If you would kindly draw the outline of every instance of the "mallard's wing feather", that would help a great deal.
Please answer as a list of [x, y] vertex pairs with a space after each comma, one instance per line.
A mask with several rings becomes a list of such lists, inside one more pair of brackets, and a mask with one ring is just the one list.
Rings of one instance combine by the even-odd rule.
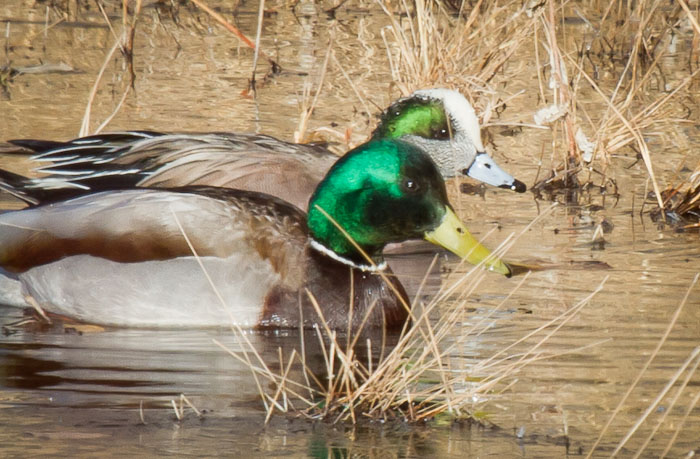
[[[297, 209], [273, 198], [254, 193], [205, 188], [193, 189], [176, 193], [156, 190], [132, 190], [90, 195], [55, 204], [0, 215], [0, 266], [13, 273], [4, 276], [14, 287], [19, 280], [25, 293], [31, 295], [47, 310], [94, 323], [135, 326], [226, 326], [232, 320], [242, 325], [253, 326], [259, 322], [266, 297], [271, 289], [298, 290], [304, 282], [304, 259], [307, 243], [303, 214]], [[226, 309], [219, 303], [217, 290], [227, 303]], [[13, 286], [13, 302], [18, 294]]]

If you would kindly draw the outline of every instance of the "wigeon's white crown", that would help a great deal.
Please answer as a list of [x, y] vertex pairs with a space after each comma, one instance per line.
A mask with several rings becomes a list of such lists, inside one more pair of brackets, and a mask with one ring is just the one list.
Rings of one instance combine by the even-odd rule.
[[485, 150], [481, 140], [480, 131], [480, 127], [478, 119], [472, 106], [460, 92], [443, 88], [434, 88], [415, 91], [412, 95], [441, 101], [447, 114], [451, 117], [452, 123], [456, 130], [461, 130], [465, 132], [478, 152], [481, 152]]

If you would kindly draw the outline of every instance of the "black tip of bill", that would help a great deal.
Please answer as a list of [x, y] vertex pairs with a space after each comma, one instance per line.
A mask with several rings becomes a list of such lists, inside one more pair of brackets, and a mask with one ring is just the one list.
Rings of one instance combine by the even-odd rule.
[[482, 182], [490, 185], [520, 193], [524, 193], [527, 189], [526, 185], [513, 177], [505, 171], [485, 152], [478, 152], [473, 162], [469, 168], [463, 170], [462, 173]]
[[499, 186], [499, 188], [508, 189], [515, 192], [519, 193], [523, 193], [527, 190], [527, 186], [522, 182], [514, 178], [513, 177], [513, 182], [510, 184], [503, 184]]

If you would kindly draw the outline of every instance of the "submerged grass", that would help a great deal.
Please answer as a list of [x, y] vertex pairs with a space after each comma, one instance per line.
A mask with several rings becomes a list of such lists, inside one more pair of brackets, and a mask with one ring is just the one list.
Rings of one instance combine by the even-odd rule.
[[700, 166], [698, 166], [689, 176], [686, 180], [682, 180], [678, 185], [671, 186], [662, 192], [662, 207], [655, 208], [650, 212], [653, 220], [665, 220], [684, 230], [696, 230], [700, 229]]

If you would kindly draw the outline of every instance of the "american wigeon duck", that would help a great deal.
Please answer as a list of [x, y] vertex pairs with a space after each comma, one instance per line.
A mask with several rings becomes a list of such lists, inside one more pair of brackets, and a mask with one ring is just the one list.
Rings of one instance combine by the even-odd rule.
[[[102, 190], [137, 186], [167, 188], [194, 185], [203, 185], [243, 189], [266, 193], [283, 199], [305, 210], [311, 194], [338, 157], [323, 146], [288, 143], [265, 135], [220, 133], [194, 134], [169, 134], [141, 131], [134, 131], [84, 137], [67, 142], [24, 140], [11, 141], [15, 146], [36, 154], [33, 158], [38, 164], [52, 163], [37, 170], [50, 175], [32, 179], [4, 174], [5, 188], [30, 203], [37, 204], [79, 195], [87, 190]], [[460, 92], [444, 89], [429, 89], [414, 92], [411, 96], [397, 101], [384, 112], [371, 138], [399, 138], [421, 147], [430, 154], [445, 179], [464, 174], [491, 185], [520, 192], [524, 192], [527, 186], [501, 169], [485, 151], [481, 138], [478, 120], [471, 105]]]
[[[311, 299], [317, 301], [331, 328], [355, 327], [366, 320], [367, 326], [403, 326], [409, 315], [407, 294], [383, 261], [382, 250], [386, 244], [418, 238], [440, 245], [475, 264], [491, 254], [471, 236], [449, 205], [444, 182], [435, 163], [419, 148], [405, 141], [374, 140], [355, 148], [335, 163], [311, 196], [308, 214], [281, 199], [255, 192], [198, 185], [167, 190], [136, 188], [101, 192], [0, 214], [0, 302], [22, 307], [38, 304], [44, 311], [91, 323], [135, 327], [221, 327], [236, 323], [245, 327], [308, 327], [320, 321]], [[485, 266], [507, 276], [510, 268], [499, 259], [490, 259]], [[338, 227], [353, 239], [352, 243]]]

